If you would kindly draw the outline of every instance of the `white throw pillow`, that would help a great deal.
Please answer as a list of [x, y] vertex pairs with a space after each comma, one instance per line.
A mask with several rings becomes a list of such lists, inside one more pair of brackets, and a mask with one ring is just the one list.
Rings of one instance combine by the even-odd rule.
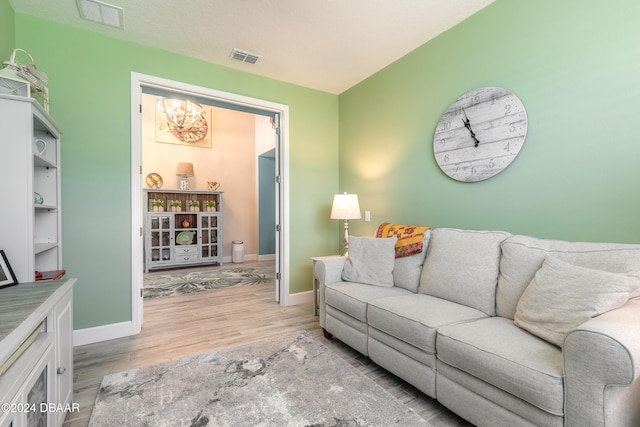
[[390, 287], [394, 286], [393, 276], [393, 272], [395, 261], [395, 245], [397, 241], [397, 237], [387, 238], [373, 238], [349, 236], [349, 252], [347, 260], [342, 273], [342, 278], [344, 281], [355, 282], [372, 285]]
[[636, 276], [591, 269], [573, 265], [553, 257], [547, 257], [525, 290], [517, 305], [514, 320], [516, 325], [549, 342], [562, 347], [564, 338], [569, 331], [594, 317], [623, 305], [632, 297], [637, 296], [640, 291], [640, 277]]

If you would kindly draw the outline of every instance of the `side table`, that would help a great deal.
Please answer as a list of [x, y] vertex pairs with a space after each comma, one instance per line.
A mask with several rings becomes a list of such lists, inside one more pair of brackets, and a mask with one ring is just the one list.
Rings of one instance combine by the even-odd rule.
[[312, 275], [313, 297], [314, 302], [313, 305], [313, 312], [315, 316], [318, 316], [319, 307], [318, 300], [319, 280], [315, 272], [315, 266], [317, 261], [322, 260], [334, 258], [339, 258], [343, 255], [331, 255], [328, 256], [311, 257], [312, 263]]

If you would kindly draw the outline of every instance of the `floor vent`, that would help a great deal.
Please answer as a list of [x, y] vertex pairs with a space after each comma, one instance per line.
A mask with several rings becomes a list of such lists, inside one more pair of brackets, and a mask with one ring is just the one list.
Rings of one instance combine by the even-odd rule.
[[234, 48], [232, 51], [230, 56], [232, 59], [244, 62], [251, 64], [255, 64], [261, 56], [247, 52], [237, 49]]
[[111, 5], [95, 0], [76, 0], [80, 15], [84, 19], [110, 26], [122, 29], [124, 29], [124, 22], [123, 9], [119, 7]]

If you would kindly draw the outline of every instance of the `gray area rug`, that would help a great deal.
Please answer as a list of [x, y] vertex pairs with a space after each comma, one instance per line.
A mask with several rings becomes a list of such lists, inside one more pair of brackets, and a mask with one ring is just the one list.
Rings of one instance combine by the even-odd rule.
[[269, 266], [264, 268], [259, 268], [237, 267], [225, 269], [219, 269], [188, 273], [179, 271], [175, 273], [159, 275], [160, 274], [149, 275], [144, 278], [143, 285], [143, 298], [152, 298], [198, 292], [206, 290], [227, 288], [245, 285], [253, 285], [265, 283], [274, 280], [273, 274], [274, 266]]
[[90, 427], [116, 426], [120, 427], [139, 426], [169, 427], [186, 426], [198, 427], [211, 426], [307, 426], [312, 427], [425, 426], [429, 424], [364, 374], [352, 366], [303, 330], [298, 336], [291, 336], [185, 358], [175, 362], [141, 368], [104, 377], [89, 423]]

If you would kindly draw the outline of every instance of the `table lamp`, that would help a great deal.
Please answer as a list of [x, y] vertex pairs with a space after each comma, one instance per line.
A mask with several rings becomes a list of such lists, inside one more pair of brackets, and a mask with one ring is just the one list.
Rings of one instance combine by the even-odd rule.
[[348, 220], [353, 219], [361, 219], [361, 213], [357, 194], [349, 194], [345, 193], [343, 194], [338, 194], [334, 195], [333, 203], [330, 218], [333, 219], [340, 219], [344, 221], [344, 256], [348, 256], [348, 250], [349, 244], [348, 239], [349, 235], [348, 228]]
[[180, 180], [180, 190], [189, 190], [189, 177], [194, 176], [194, 171], [192, 163], [177, 163], [176, 175], [181, 177]]

